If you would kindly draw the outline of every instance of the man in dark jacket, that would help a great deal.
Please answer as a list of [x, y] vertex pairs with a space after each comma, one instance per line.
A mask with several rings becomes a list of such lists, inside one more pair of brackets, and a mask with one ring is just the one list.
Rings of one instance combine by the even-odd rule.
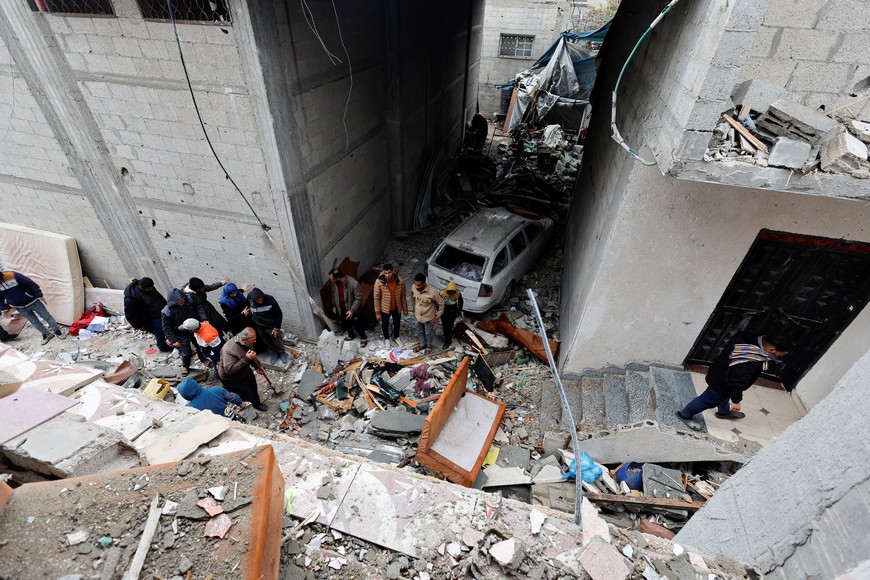
[[[41, 288], [29, 277], [14, 271], [0, 271], [0, 310], [3, 316], [7, 318], [11, 316], [11, 309], [15, 308], [37, 330], [41, 332], [44, 345], [55, 336], [66, 338], [59, 326], [47, 309]], [[47, 329], [42, 321], [48, 325]]]
[[154, 335], [157, 347], [162, 352], [171, 352], [172, 348], [167, 343], [161, 320], [161, 312], [167, 303], [166, 299], [155, 289], [153, 280], [147, 277], [135, 279], [124, 289], [124, 313], [127, 320], [134, 329], [150, 332]]
[[248, 405], [238, 394], [229, 391], [219, 386], [204, 388], [192, 378], [188, 378], [181, 381], [178, 385], [178, 393], [189, 402], [186, 406], [201, 410], [208, 410], [218, 415], [232, 419], [236, 419], [236, 412]]
[[259, 288], [255, 288], [248, 294], [248, 301], [251, 312], [252, 321], [265, 344], [272, 354], [271, 364], [275, 364], [280, 360], [283, 364], [289, 360], [289, 356], [286, 352], [282, 338], [283, 334], [281, 327], [283, 320], [283, 314], [279, 305], [273, 297], [264, 293]]
[[224, 286], [230, 280], [226, 277], [220, 282], [207, 285], [200, 279], [195, 277], [191, 277], [188, 285], [184, 290], [188, 295], [188, 300], [202, 307], [207, 317], [209, 323], [222, 334], [229, 332], [230, 327], [227, 321], [209, 301], [207, 295], [208, 292], [218, 289]]
[[256, 341], [256, 331], [252, 328], [245, 328], [228, 342], [221, 351], [220, 361], [218, 365], [218, 376], [226, 389], [237, 394], [245, 401], [251, 402], [254, 408], [260, 411], [265, 411], [269, 408], [260, 400], [257, 388], [257, 382], [253, 371], [255, 367], [260, 374], [265, 375], [265, 370], [257, 363], [256, 354], [252, 347]]
[[361, 286], [355, 278], [345, 275], [340, 269], [336, 268], [329, 273], [332, 284], [332, 318], [339, 322], [348, 335], [344, 339], [349, 341], [356, 338], [357, 333], [360, 337], [360, 346], [364, 348], [367, 344], [367, 337], [360, 313], [363, 303]]
[[161, 312], [161, 319], [164, 332], [169, 345], [178, 350], [181, 356], [183, 369], [181, 376], [189, 375], [192, 356], [195, 349], [200, 360], [205, 364], [205, 358], [194, 345], [193, 338], [193, 332], [186, 330], [183, 325], [186, 320], [192, 318], [201, 322], [208, 320], [204, 311], [198, 304], [193, 304], [187, 299], [187, 295], [180, 288], [172, 288], [169, 293], [166, 305]]
[[783, 337], [770, 337], [738, 332], [709, 368], [706, 377], [708, 388], [700, 395], [688, 403], [681, 411], [677, 411], [677, 416], [684, 421], [690, 421], [693, 416], [706, 409], [717, 408], [716, 417], [724, 419], [740, 419], [745, 417], [745, 413], [740, 412], [743, 393], [754, 384], [762, 372], [767, 369], [769, 361], [788, 355], [788, 340]]

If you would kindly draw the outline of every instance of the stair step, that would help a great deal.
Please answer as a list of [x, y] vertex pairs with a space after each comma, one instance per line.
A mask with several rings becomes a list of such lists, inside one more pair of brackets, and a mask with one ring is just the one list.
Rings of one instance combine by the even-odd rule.
[[626, 379], [624, 368], [621, 373], [611, 373], [608, 368], [603, 377], [603, 386], [605, 413], [605, 428], [613, 428], [619, 425], [629, 423], [629, 408], [628, 397], [626, 387]]
[[[571, 378], [562, 377], [562, 383], [565, 390], [572, 416], [575, 423], [575, 427], [580, 424], [583, 418], [581, 377]], [[569, 431], [570, 427], [567, 423], [567, 419], [563, 414], [560, 421], [560, 427], [564, 430]]]
[[[656, 419], [660, 422], [681, 429], [685, 429], [685, 423], [675, 416], [675, 411], [683, 407], [696, 396], [694, 385], [690, 374], [682, 370], [673, 370], [668, 368], [652, 366], [651, 371], [651, 376], [654, 388], [657, 394]], [[703, 417], [700, 415], [694, 420], [702, 426], [702, 431], [706, 432], [707, 430]]]
[[586, 424], [587, 430], [599, 430], [605, 426], [605, 400], [603, 388], [603, 378], [599, 376], [591, 376], [587, 375], [582, 377], [581, 381], [582, 399], [582, 408], [583, 418]]
[[652, 398], [654, 395], [651, 386], [649, 372], [631, 370], [627, 367], [625, 383], [628, 396], [629, 406], [629, 423], [637, 423], [648, 419], [654, 416]]

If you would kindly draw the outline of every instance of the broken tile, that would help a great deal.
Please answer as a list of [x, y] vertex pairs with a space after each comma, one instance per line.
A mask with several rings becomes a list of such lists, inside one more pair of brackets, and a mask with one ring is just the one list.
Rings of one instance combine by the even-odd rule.
[[217, 504], [214, 499], [209, 497], [210, 498], [204, 498], [198, 501], [197, 500], [197, 505], [203, 509], [207, 512], [209, 516], [215, 516], [224, 512], [223, 507]]
[[226, 534], [232, 525], [232, 520], [228, 515], [221, 513], [220, 514], [212, 518], [206, 523], [204, 535], [207, 537], [214, 537], [223, 538]]
[[623, 556], [612, 545], [599, 540], [589, 544], [578, 557], [583, 568], [593, 580], [609, 580], [626, 578], [629, 574], [629, 569]]

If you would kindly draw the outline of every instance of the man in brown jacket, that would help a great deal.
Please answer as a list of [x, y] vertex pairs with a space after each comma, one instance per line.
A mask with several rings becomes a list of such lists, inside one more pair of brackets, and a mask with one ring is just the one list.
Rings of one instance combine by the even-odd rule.
[[253, 346], [256, 341], [256, 331], [249, 327], [244, 329], [230, 340], [223, 348], [220, 355], [220, 361], [217, 368], [219, 378], [226, 389], [239, 395], [243, 401], [251, 402], [253, 407], [260, 411], [265, 411], [269, 408], [260, 400], [257, 388], [257, 382], [253, 370], [265, 375], [265, 370], [258, 363]]
[[426, 283], [426, 274], [418, 273], [414, 279], [414, 284], [412, 288], [413, 310], [417, 323], [419, 345], [414, 349], [422, 354], [427, 354], [432, 347], [434, 340], [434, 326], [443, 314], [445, 308], [444, 301], [439, 292], [431, 285]]
[[360, 314], [362, 306], [362, 291], [358, 282], [355, 278], [345, 275], [340, 269], [336, 268], [330, 272], [330, 279], [332, 283], [332, 318], [338, 321], [347, 333], [345, 340], [349, 341], [356, 338], [357, 333], [360, 337], [360, 346], [364, 348], [367, 344], [367, 337]]
[[[377, 320], [381, 322], [385, 343], [385, 348], [391, 348], [391, 337], [395, 345], [399, 337], [401, 315], [408, 315], [405, 280], [396, 273], [392, 264], [385, 263], [381, 274], [376, 280], [373, 287], [374, 307]], [[392, 336], [390, 332], [390, 323], [392, 319]]]

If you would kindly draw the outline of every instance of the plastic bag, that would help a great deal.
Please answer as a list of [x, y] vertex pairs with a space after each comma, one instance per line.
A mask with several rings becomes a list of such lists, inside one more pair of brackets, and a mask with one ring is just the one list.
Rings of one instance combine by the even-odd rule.
[[[582, 480], [587, 483], [593, 483], [600, 479], [602, 472], [601, 468], [585, 451], [581, 453], [580, 462], [582, 470]], [[562, 477], [563, 480], [576, 479], [576, 461], [572, 460], [568, 470]]]

